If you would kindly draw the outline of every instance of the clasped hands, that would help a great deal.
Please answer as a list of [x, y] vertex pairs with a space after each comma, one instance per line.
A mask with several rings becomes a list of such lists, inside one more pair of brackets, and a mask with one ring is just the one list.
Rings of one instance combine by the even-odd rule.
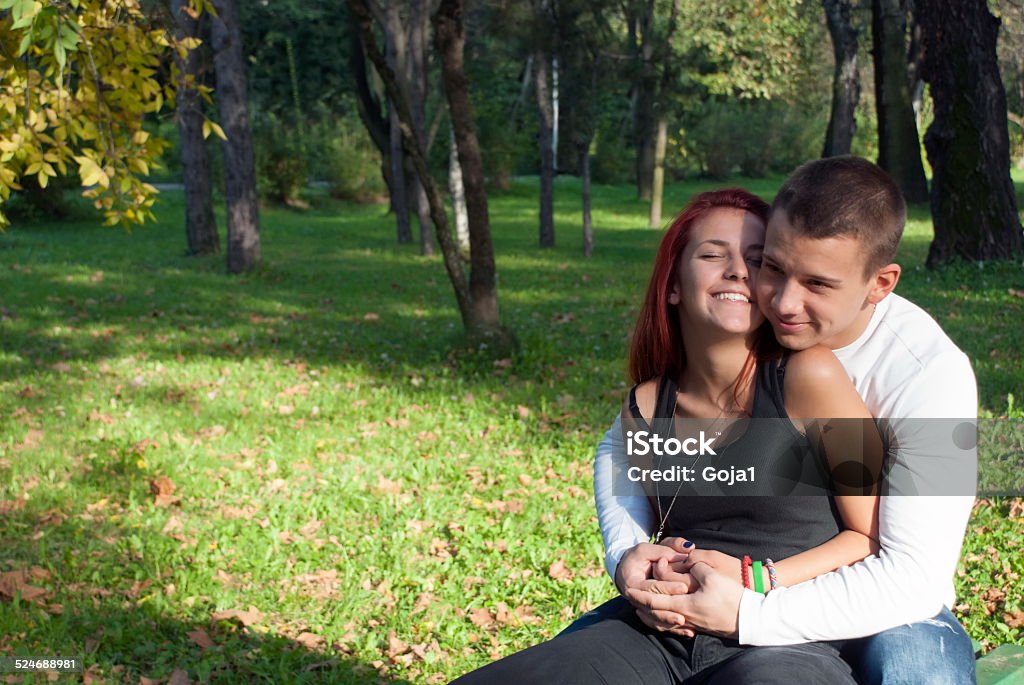
[[669, 537], [657, 544], [641, 543], [629, 550], [621, 559], [615, 574], [615, 582], [622, 595], [634, 606], [641, 621], [655, 630], [691, 637], [700, 632], [735, 638], [738, 634], [738, 617], [743, 588], [740, 582], [741, 561], [724, 553], [711, 550], [700, 550], [683, 538]]

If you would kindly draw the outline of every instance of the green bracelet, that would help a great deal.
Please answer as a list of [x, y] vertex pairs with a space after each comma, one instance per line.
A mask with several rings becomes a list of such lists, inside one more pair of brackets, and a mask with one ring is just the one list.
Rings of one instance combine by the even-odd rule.
[[764, 594], [763, 580], [762, 575], [762, 562], [758, 561], [754, 561], [752, 564], [752, 569], [754, 590], [759, 593]]

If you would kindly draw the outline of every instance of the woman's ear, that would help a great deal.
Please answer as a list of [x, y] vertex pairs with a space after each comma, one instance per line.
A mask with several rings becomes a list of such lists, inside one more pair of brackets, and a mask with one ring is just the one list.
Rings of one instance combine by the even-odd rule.
[[674, 306], [680, 304], [680, 296], [679, 287], [677, 283], [673, 288], [668, 299], [669, 303]]

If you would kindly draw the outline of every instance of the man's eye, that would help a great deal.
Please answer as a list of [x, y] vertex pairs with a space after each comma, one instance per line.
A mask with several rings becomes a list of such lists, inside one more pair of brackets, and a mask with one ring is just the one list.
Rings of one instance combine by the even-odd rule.
[[747, 257], [747, 261], [753, 265], [758, 267], [762, 266], [762, 259], [759, 257]]
[[830, 287], [829, 284], [819, 281], [813, 280], [808, 282], [809, 286], [816, 289], [825, 289]]

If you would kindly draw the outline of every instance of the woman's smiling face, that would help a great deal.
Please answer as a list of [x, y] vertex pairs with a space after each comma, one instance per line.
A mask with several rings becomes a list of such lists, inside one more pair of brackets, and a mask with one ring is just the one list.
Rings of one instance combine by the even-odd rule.
[[668, 302], [678, 307], [684, 332], [704, 331], [712, 336], [717, 333], [744, 334], [753, 332], [765, 319], [757, 305], [755, 287], [760, 266], [765, 234], [765, 225], [758, 217], [744, 210], [718, 207], [694, 224], [688, 244], [681, 254], [674, 286]]

